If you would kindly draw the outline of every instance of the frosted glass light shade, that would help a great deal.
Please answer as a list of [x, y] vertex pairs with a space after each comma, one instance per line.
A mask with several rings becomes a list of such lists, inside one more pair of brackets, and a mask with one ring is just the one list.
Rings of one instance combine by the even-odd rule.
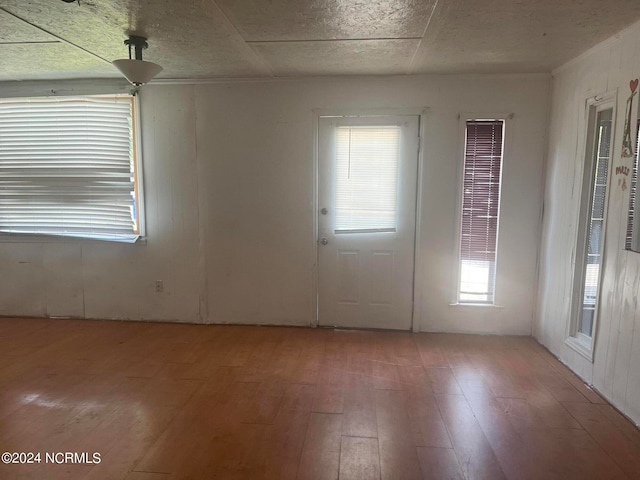
[[162, 71], [162, 67], [154, 63], [146, 61], [133, 59], [120, 59], [112, 62], [115, 67], [126, 77], [128, 81], [134, 85], [139, 86], [147, 83], [158, 74]]

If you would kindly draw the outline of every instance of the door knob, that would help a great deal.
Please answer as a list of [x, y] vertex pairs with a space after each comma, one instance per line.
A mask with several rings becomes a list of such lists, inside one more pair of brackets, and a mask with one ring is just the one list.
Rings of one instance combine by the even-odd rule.
[[320, 240], [320, 243], [323, 245], [327, 245], [329, 243], [327, 238], [326, 237], [322, 237]]
[[322, 208], [320, 212], [323, 215], [327, 215], [328, 211], [326, 208]]

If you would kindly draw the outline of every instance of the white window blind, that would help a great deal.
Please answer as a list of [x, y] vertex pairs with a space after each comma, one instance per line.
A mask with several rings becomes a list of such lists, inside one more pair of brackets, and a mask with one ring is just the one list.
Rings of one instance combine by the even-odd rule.
[[335, 233], [381, 232], [392, 232], [396, 230], [397, 216], [397, 200], [400, 139], [400, 126], [350, 126], [337, 128], [336, 139], [336, 207]]
[[460, 277], [457, 300], [461, 303], [494, 303], [500, 193], [501, 171], [503, 155], [503, 120], [469, 120], [466, 125], [466, 139], [464, 165], [460, 252]]
[[138, 238], [139, 233], [133, 112], [133, 97], [126, 95], [111, 96], [19, 99], [0, 101], [0, 232], [19, 234], [36, 234], [77, 237], [132, 242]]

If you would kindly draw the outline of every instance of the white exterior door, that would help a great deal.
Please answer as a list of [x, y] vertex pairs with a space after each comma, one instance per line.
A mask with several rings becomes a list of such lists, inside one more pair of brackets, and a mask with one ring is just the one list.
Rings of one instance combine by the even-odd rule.
[[411, 328], [413, 295], [417, 170], [419, 138], [419, 116], [373, 116], [369, 117], [321, 117], [319, 121], [318, 144], [318, 266], [319, 274], [318, 297], [318, 320], [320, 326], [334, 326], [407, 330]]

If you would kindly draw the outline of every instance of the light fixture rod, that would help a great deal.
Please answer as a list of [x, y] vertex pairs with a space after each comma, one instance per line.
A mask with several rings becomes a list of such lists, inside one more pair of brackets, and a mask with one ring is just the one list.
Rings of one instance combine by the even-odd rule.
[[142, 60], [142, 50], [148, 48], [147, 38], [139, 36], [132, 35], [123, 42], [129, 47], [129, 58], [132, 59], [132, 46], [134, 50], [135, 60]]

